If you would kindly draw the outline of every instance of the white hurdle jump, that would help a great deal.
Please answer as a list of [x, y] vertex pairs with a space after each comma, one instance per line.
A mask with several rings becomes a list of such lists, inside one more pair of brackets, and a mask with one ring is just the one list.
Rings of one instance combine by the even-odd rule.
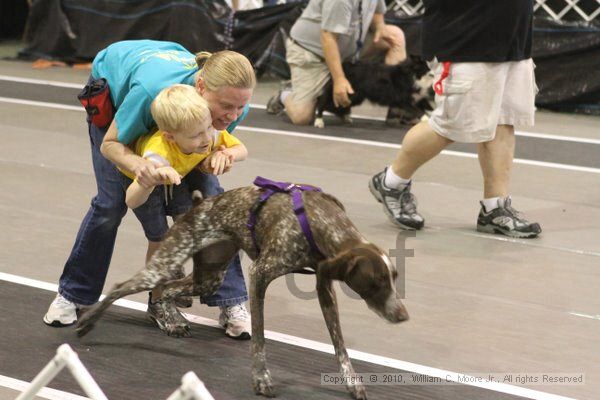
[[[108, 400], [103, 392], [80, 360], [76, 352], [67, 344], [63, 344], [57, 350], [56, 355], [33, 380], [25, 390], [15, 400], [32, 400], [39, 391], [55, 378], [58, 373], [66, 366], [89, 398], [92, 400]], [[181, 386], [166, 400], [214, 400], [202, 381], [197, 376], [194, 372], [190, 371], [183, 376]]]
[[182, 378], [182, 385], [166, 400], [215, 400], [206, 388], [204, 384], [197, 376], [194, 372], [190, 371], [185, 374]]
[[32, 381], [26, 390], [19, 395], [16, 400], [31, 400], [45, 386], [67, 365], [70, 372], [90, 399], [95, 400], [108, 400], [88, 371], [82, 363], [77, 355], [68, 344], [63, 344], [57, 350], [57, 354]]

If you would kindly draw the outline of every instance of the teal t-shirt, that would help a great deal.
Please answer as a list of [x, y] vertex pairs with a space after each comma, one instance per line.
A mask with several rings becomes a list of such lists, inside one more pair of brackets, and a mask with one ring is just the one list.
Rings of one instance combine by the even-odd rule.
[[[156, 126], [150, 111], [151, 103], [161, 90], [174, 84], [186, 84], [194, 86], [194, 76], [198, 70], [194, 55], [177, 43], [171, 42], [147, 40], [133, 40], [114, 43], [98, 53], [93, 62], [91, 75], [95, 78], [105, 78], [109, 85], [111, 99], [116, 110], [115, 117], [118, 129], [118, 140], [127, 145], [139, 137], [147, 133]], [[230, 133], [247, 115], [249, 106], [247, 104], [242, 115], [227, 128]]]

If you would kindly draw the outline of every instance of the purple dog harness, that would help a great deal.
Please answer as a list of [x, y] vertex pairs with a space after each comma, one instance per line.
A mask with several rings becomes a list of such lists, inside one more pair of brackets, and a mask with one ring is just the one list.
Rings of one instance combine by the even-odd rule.
[[307, 240], [312, 251], [321, 257], [325, 258], [314, 240], [308, 219], [306, 214], [302, 197], [302, 192], [307, 191], [314, 191], [321, 192], [320, 188], [308, 185], [299, 185], [287, 182], [277, 182], [258, 176], [253, 183], [257, 186], [263, 189], [261, 196], [252, 207], [247, 224], [248, 229], [250, 230], [254, 246], [257, 252], [260, 253], [256, 238], [255, 226], [258, 214], [262, 207], [271, 196], [276, 193], [288, 193], [292, 196], [293, 209], [304, 235]]

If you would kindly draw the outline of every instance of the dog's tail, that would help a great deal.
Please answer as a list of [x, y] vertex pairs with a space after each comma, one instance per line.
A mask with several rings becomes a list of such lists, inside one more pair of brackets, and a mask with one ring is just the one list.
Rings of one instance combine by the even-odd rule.
[[201, 192], [199, 190], [195, 190], [192, 192], [192, 196], [193, 206], [195, 206], [199, 204], [203, 201], [203, 197]]

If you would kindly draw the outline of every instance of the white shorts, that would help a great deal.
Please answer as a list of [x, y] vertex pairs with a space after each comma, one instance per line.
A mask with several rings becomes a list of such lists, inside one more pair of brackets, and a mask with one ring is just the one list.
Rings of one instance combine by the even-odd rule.
[[[533, 126], [535, 110], [534, 100], [538, 90], [535, 81], [533, 59], [528, 59], [516, 62], [490, 63], [451, 63], [448, 76], [442, 81], [443, 93], [435, 96], [436, 107], [429, 120], [429, 124], [435, 132], [451, 140], [458, 142], [476, 143], [494, 140], [497, 125]], [[443, 64], [435, 61], [429, 64], [434, 75], [434, 82], [438, 82], [443, 70]]]

